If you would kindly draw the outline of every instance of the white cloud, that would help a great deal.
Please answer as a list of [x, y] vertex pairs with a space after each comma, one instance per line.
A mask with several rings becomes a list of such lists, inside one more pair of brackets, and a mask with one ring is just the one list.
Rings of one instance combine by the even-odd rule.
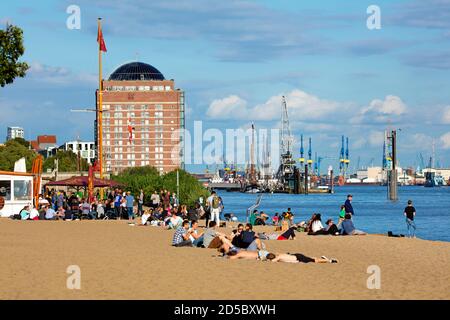
[[351, 119], [351, 123], [361, 123], [365, 122], [378, 123], [385, 123], [397, 117], [406, 113], [408, 109], [405, 103], [401, 99], [400, 97], [392, 95], [387, 95], [384, 100], [378, 99], [374, 99], [370, 102], [368, 106], [363, 107], [357, 115]]
[[57, 67], [51, 66], [37, 62], [32, 62], [28, 71], [27, 72], [27, 77], [36, 81], [39, 81], [39, 83], [45, 83], [57, 85], [71, 85], [75, 82], [93, 86], [97, 85], [98, 80], [97, 76], [93, 74], [83, 73], [75, 74], [70, 70], [66, 68], [62, 67]]
[[[222, 99], [217, 99], [212, 102], [208, 108], [207, 115], [213, 118], [249, 120], [261, 120], [265, 121], [274, 120], [279, 120], [281, 116], [282, 94], [271, 97], [264, 103], [249, 108], [247, 101], [236, 95], [231, 95]], [[295, 89], [285, 95], [288, 107], [288, 111], [290, 120], [299, 120], [301, 121], [318, 119], [326, 115], [329, 115], [344, 108], [340, 103], [333, 101], [322, 99], [298, 89]], [[329, 129], [328, 125], [326, 128]]]
[[441, 147], [444, 149], [450, 149], [450, 132], [448, 132], [444, 134], [440, 137]]
[[[290, 119], [295, 120], [307, 120], [318, 119], [326, 115], [336, 111], [342, 106], [337, 102], [323, 99], [298, 89], [296, 89], [286, 94], [286, 99]], [[256, 106], [251, 110], [250, 114], [258, 120], [270, 120], [281, 117], [282, 94], [275, 96], [273, 96], [264, 103]]]
[[450, 106], [446, 106], [443, 111], [442, 118], [442, 123], [446, 124], [450, 124]]
[[237, 119], [242, 117], [246, 117], [247, 111], [246, 106], [247, 108], [247, 102], [238, 96], [236, 95], [231, 95], [225, 98], [213, 100], [209, 107], [207, 111], [207, 115], [212, 118], [219, 119]]

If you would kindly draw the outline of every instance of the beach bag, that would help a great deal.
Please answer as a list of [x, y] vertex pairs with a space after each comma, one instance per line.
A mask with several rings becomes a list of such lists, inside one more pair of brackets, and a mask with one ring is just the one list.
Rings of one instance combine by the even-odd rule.
[[215, 209], [219, 208], [220, 204], [220, 200], [219, 200], [218, 196], [214, 196], [212, 200], [212, 208]]

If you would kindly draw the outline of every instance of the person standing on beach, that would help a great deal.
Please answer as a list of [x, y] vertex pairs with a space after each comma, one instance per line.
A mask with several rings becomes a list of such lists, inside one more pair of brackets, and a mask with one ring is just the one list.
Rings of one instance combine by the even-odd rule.
[[350, 193], [347, 197], [347, 201], [346, 199], [344, 206], [345, 206], [345, 213], [349, 213], [353, 216], [354, 215], [354, 211], [352, 205], [352, 196]]
[[140, 192], [138, 199], [138, 216], [141, 216], [143, 213], [143, 209], [144, 197], [145, 197], [143, 189], [141, 189]]
[[160, 196], [155, 190], [154, 192], [151, 196], [152, 207], [155, 209], [159, 206], [160, 202]]
[[208, 205], [210, 209], [210, 220], [216, 222], [217, 226], [220, 226], [220, 217], [219, 219], [220, 211], [220, 200], [215, 191], [211, 191], [211, 196], [207, 198]]
[[[416, 213], [416, 211], [412, 204], [412, 200], [408, 200], [407, 204], [408, 204], [406, 208], [404, 210], [404, 214], [406, 218], [407, 229], [408, 231], [408, 235], [411, 239], [411, 237], [415, 238], [416, 226], [414, 220]], [[411, 232], [412, 230], [412, 234], [411, 236]]]
[[133, 209], [134, 201], [134, 196], [132, 196], [130, 191], [128, 191], [125, 197], [125, 199], [127, 211], [129, 221], [131, 221], [135, 218]]

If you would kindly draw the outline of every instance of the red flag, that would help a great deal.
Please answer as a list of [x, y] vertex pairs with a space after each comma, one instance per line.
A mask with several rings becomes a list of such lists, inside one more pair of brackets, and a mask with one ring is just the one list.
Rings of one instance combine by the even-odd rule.
[[131, 144], [133, 137], [133, 131], [135, 130], [135, 126], [134, 128], [131, 123], [131, 119], [128, 119], [128, 127], [127, 125], [128, 129], [129, 137], [129, 141]]
[[108, 52], [107, 51], [105, 43], [103, 36], [102, 30], [100, 24], [98, 27], [98, 32], [97, 41], [99, 44], [99, 50], [104, 52]]

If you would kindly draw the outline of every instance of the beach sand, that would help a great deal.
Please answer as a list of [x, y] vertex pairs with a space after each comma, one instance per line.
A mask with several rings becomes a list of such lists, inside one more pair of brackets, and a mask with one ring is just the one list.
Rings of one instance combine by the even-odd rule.
[[[233, 261], [217, 257], [216, 250], [193, 248], [175, 248], [170, 246], [173, 232], [154, 227], [128, 226], [126, 221], [15, 221], [0, 218], [0, 299], [450, 299], [450, 243], [374, 235], [354, 237], [308, 236], [301, 234], [294, 241], [265, 241], [268, 251], [299, 253], [319, 257], [323, 255], [339, 259], [339, 264], [291, 264], [241, 260]], [[78, 265], [81, 271], [81, 290], [67, 290], [66, 282], [69, 275], [66, 271], [69, 265]], [[381, 271], [381, 289], [367, 289], [368, 268], [371, 264], [379, 266]], [[274, 227], [256, 228], [272, 233]], [[231, 227], [220, 230], [231, 233]]]

